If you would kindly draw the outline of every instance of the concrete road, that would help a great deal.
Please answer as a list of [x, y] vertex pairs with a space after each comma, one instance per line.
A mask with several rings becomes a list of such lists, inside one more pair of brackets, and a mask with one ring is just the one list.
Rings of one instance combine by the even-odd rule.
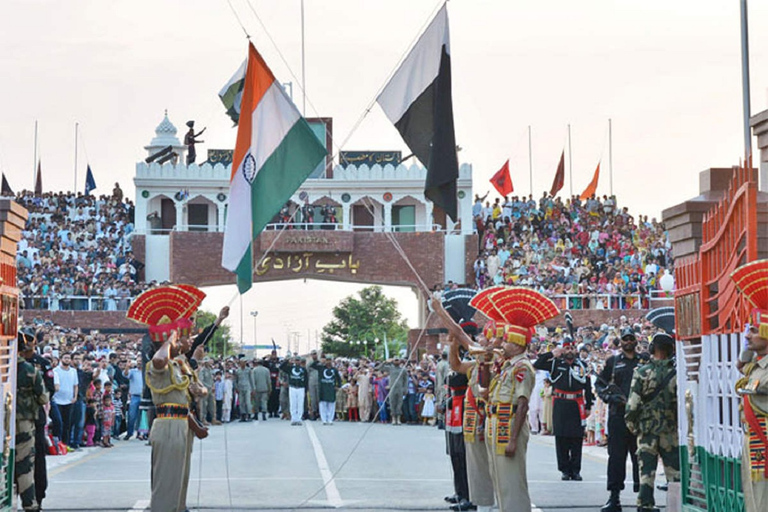
[[[189, 510], [275, 510], [341, 508], [361, 510], [447, 510], [442, 497], [453, 494], [450, 464], [445, 452], [444, 432], [432, 427], [347, 423], [324, 426], [318, 422], [306, 422], [301, 428], [275, 419], [266, 422], [236, 423], [212, 428], [207, 440], [195, 442], [188, 498]], [[44, 510], [107, 510], [139, 512], [148, 509], [150, 489], [150, 447], [140, 441], [116, 441], [113, 449], [89, 448], [64, 456], [48, 458], [50, 484]], [[562, 482], [556, 467], [553, 438], [532, 436], [528, 451], [528, 477], [532, 500], [540, 511], [569, 510], [596, 511], [606, 500], [605, 481], [606, 456], [604, 448], [585, 448], [581, 482]], [[625, 505], [635, 505], [630, 481], [622, 499]], [[664, 495], [657, 491], [657, 498], [663, 505]]]

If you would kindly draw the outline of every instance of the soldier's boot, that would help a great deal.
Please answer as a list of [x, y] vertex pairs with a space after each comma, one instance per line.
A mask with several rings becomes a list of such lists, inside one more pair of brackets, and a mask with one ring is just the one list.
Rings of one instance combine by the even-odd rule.
[[265, 421], [267, 420], [267, 414], [266, 412], [262, 412], [262, 420]]
[[605, 505], [599, 510], [602, 512], [622, 512], [622, 507], [620, 501], [620, 490], [611, 490], [609, 498]]

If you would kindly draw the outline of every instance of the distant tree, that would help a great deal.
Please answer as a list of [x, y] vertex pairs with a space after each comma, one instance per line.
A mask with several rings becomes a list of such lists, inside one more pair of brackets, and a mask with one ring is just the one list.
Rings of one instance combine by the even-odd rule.
[[[400, 340], [405, 341], [407, 337], [408, 327], [398, 311], [396, 301], [385, 296], [380, 286], [370, 286], [360, 291], [357, 296], [349, 296], [333, 309], [333, 319], [323, 328], [321, 345], [324, 353], [347, 357], [359, 357], [366, 354], [372, 355], [378, 346], [384, 343], [385, 336], [389, 341]], [[379, 343], [374, 343], [377, 338]]]
[[[234, 354], [236, 350], [232, 340], [229, 326], [222, 323], [215, 332], [212, 339], [206, 345], [208, 353], [215, 356], [225, 356]], [[199, 333], [205, 328], [212, 324], [216, 321], [218, 315], [204, 310], [199, 310], [196, 316], [195, 329], [195, 334]]]

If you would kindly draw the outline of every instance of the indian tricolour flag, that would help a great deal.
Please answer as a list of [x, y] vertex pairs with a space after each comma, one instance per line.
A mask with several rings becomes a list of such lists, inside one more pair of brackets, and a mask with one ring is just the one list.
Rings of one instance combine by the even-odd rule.
[[234, 153], [221, 266], [237, 274], [238, 288], [242, 294], [252, 286], [252, 242], [326, 156], [326, 151], [253, 45], [249, 43], [249, 52], [236, 145]]

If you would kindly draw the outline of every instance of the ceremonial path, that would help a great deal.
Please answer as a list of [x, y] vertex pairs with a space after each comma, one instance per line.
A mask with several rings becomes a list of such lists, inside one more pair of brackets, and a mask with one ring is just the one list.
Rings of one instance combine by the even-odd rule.
[[[211, 429], [210, 438], [195, 443], [188, 499], [189, 510], [276, 510], [341, 508], [359, 510], [447, 510], [443, 497], [453, 493], [450, 463], [445, 453], [444, 433], [431, 427], [374, 425], [363, 435], [369, 425], [354, 423], [337, 423], [330, 427], [308, 421], [301, 427], [292, 427], [285, 422], [271, 420], [264, 423], [235, 423]], [[150, 473], [149, 468], [150, 448], [140, 441], [116, 441], [113, 449], [90, 448], [62, 457], [49, 457], [50, 484], [44, 510], [88, 510], [134, 512], [148, 510]], [[597, 511], [606, 499], [605, 482], [606, 452], [604, 448], [585, 447], [581, 482], [562, 482], [556, 467], [553, 437], [532, 436], [528, 452], [528, 473], [531, 496], [537, 511], [572, 510]], [[634, 505], [634, 495], [625, 491], [622, 501], [627, 505]], [[657, 490], [657, 500], [663, 504], [664, 494]]]

